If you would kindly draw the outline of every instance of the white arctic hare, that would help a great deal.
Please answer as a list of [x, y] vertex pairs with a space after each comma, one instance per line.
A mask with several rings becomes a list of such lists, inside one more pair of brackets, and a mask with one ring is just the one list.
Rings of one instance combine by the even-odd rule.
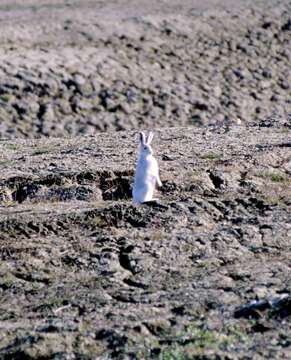
[[134, 181], [133, 192], [133, 202], [136, 204], [140, 204], [145, 202], [154, 200], [153, 195], [156, 185], [157, 184], [160, 188], [162, 185], [159, 175], [159, 170], [157, 161], [153, 155], [153, 151], [150, 145], [154, 135], [154, 133], [150, 131], [147, 139], [143, 132], [140, 132], [140, 136], [139, 140], [140, 144], [139, 151], [139, 157], [137, 163]]

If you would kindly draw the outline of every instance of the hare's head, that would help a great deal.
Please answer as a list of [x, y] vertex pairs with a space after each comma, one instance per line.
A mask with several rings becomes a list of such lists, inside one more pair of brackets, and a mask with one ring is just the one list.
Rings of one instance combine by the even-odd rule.
[[141, 131], [139, 135], [140, 147], [140, 154], [144, 156], [151, 155], [153, 154], [153, 151], [151, 146], [150, 145], [151, 142], [153, 138], [154, 134], [151, 130], [146, 138], [145, 134], [142, 132]]

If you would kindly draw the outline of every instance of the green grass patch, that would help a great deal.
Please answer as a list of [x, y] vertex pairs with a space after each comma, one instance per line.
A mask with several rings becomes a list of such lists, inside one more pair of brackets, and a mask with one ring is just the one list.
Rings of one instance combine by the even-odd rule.
[[260, 177], [264, 179], [266, 179], [276, 183], [282, 183], [287, 181], [288, 180], [286, 176], [283, 174], [278, 172], [266, 171], [259, 174], [257, 175]]
[[210, 153], [203, 154], [201, 157], [203, 159], [210, 160], [214, 161], [212, 160], [219, 160], [223, 157], [221, 156], [223, 155], [212, 152], [208, 152]]
[[59, 298], [50, 298], [40, 305], [39, 308], [43, 310], [46, 309], [52, 310], [58, 308], [62, 306], [67, 305], [67, 301], [65, 299]]
[[[157, 354], [156, 358], [160, 360], [189, 360], [193, 358], [202, 357], [209, 353], [211, 351], [218, 353], [225, 353], [230, 351], [235, 348], [240, 347], [244, 348], [249, 342], [248, 335], [242, 330], [240, 328], [232, 327], [223, 331], [214, 330], [206, 328], [203, 326], [195, 324], [190, 324], [175, 335], [166, 336], [156, 344], [153, 343], [151, 349], [147, 351], [148, 355], [154, 349]], [[167, 345], [168, 342], [171, 345]]]
[[[0, 288], [3, 288], [1, 289], [6, 290], [10, 288], [17, 282], [17, 278], [13, 275], [10, 273], [4, 274], [6, 275], [1, 276], [0, 283]], [[0, 252], [2, 250], [1, 248]]]
[[6, 93], [2, 95], [1, 96], [1, 100], [2, 100], [7, 103], [11, 102], [14, 98], [14, 96], [12, 94]]
[[54, 148], [46, 147], [40, 147], [38, 148], [32, 152], [32, 156], [42, 155], [45, 154], [50, 153], [53, 149]]
[[7, 149], [15, 151], [21, 149], [21, 145], [18, 144], [8, 143], [4, 145], [7, 147], [5, 148], [9, 148]]
[[285, 179], [282, 175], [278, 174], [271, 174], [270, 177], [271, 181], [276, 182], [284, 182], [285, 180]]

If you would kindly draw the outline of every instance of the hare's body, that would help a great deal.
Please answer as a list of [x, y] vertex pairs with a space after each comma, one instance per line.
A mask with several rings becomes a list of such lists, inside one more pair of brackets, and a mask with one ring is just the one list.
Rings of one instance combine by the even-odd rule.
[[157, 160], [154, 158], [152, 149], [151, 149], [150, 145], [153, 135], [154, 134], [150, 133], [146, 141], [145, 135], [141, 132], [140, 139], [140, 152], [136, 168], [133, 190], [133, 203], [139, 204], [150, 201], [154, 200], [153, 196], [156, 185], [163, 186], [159, 177], [159, 170]]

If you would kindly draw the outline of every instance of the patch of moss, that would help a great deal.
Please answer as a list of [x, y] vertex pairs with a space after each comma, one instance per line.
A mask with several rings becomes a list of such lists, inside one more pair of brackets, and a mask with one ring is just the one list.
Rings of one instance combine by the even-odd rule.
[[278, 183], [282, 183], [288, 180], [286, 178], [283, 174], [276, 172], [266, 171], [259, 174], [257, 175], [260, 177], [265, 179], [270, 180], [273, 182]]
[[6, 147], [11, 150], [19, 150], [21, 147], [22, 146], [18, 144], [8, 143], [4, 145], [6, 146]]
[[2, 288], [4, 290], [11, 288], [15, 283], [15, 282], [17, 279], [10, 273], [7, 274], [1, 277], [0, 282], [0, 288]]
[[103, 228], [110, 225], [106, 219], [107, 218], [103, 217], [100, 215], [101, 216], [96, 216], [92, 218], [90, 218], [89, 223], [89, 225], [95, 228]]
[[202, 159], [211, 160], [219, 160], [223, 157], [222, 156], [221, 154], [217, 154], [212, 152], [208, 152], [210, 153], [207, 153], [201, 156]]
[[32, 152], [32, 156], [34, 156], [50, 153], [52, 151], [52, 147], [40, 147], [38, 148]]
[[189, 360], [189, 356], [185, 355], [181, 349], [175, 349], [173, 350], [168, 350], [164, 351], [160, 354], [159, 359], [164, 360]]
[[[241, 329], [233, 328], [226, 329], [226, 332], [220, 332], [206, 328], [202, 328], [196, 324], [191, 324], [187, 326], [180, 332], [174, 336], [168, 337], [157, 345], [151, 346], [151, 350], [158, 354], [157, 358], [161, 360], [182, 360], [191, 359], [195, 357], [205, 355], [209, 350], [221, 353], [235, 348], [238, 344], [242, 345], [248, 342], [248, 337]], [[163, 346], [163, 342], [171, 344], [169, 345]], [[151, 351], [147, 351], [149, 354]]]
[[285, 179], [282, 175], [278, 174], [271, 174], [270, 177], [271, 181], [276, 182], [281, 182], [285, 181]]
[[8, 102], [7, 103], [12, 101], [14, 98], [14, 96], [12, 94], [6, 93], [2, 95], [1, 94], [1, 98], [4, 102]]
[[217, 343], [218, 337], [216, 332], [208, 329], [201, 329], [191, 325], [185, 329], [185, 333], [180, 334], [181, 338], [178, 342], [185, 343], [191, 343], [191, 342], [195, 343], [196, 347], [202, 348], [211, 348]]
[[55, 309], [65, 305], [67, 305], [67, 301], [61, 298], [52, 298], [48, 299], [43, 303], [39, 306], [43, 309]]

